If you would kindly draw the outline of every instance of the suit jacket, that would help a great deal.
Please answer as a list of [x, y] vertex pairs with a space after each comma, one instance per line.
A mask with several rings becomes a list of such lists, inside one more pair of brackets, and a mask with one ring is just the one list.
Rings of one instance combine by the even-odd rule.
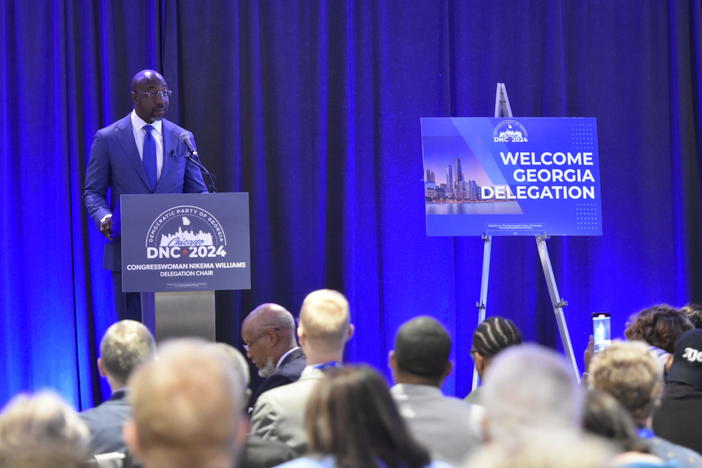
[[265, 439], [281, 441], [290, 446], [296, 453], [301, 454], [306, 450], [307, 443], [304, 426], [304, 414], [307, 401], [317, 383], [324, 375], [322, 371], [316, 368], [308, 366], [303, 371], [299, 380], [287, 385], [271, 389], [260, 396], [254, 408], [251, 421], [251, 435]]
[[298, 380], [302, 372], [306, 365], [306, 358], [301, 348], [297, 348], [288, 354], [280, 365], [276, 370], [275, 373], [264, 379], [253, 394], [250, 401], [250, 407], [254, 407], [259, 396], [264, 392], [276, 387], [289, 384]]
[[[162, 120], [164, 151], [162, 172], [155, 189], [151, 188], [136, 145], [132, 128], [130, 114], [123, 118], [96, 133], [92, 146], [86, 172], [86, 178], [83, 190], [83, 200], [90, 215], [97, 224], [106, 215], [112, 213], [113, 233], [113, 241], [106, 243], [104, 254], [104, 267], [117, 272], [121, 269], [120, 242], [121, 217], [120, 212], [120, 194], [172, 193], [207, 192], [200, 170], [185, 158], [187, 149], [179, 137], [186, 130], [167, 120]], [[107, 188], [111, 191], [109, 207], [107, 201]]]
[[468, 455], [481, 446], [483, 438], [480, 429], [480, 424], [483, 414], [483, 407], [469, 404], [456, 398], [444, 396], [439, 388], [427, 385], [398, 384], [391, 388], [391, 393], [411, 433], [417, 441], [429, 450], [433, 459], [440, 460], [459, 467]]
[[131, 409], [126, 397], [126, 389], [122, 389], [113, 393], [110, 399], [104, 402], [98, 406], [80, 413], [80, 416], [89, 428], [91, 437], [90, 445], [92, 452], [96, 454], [127, 450], [122, 437], [122, 426], [125, 420], [131, 417]]

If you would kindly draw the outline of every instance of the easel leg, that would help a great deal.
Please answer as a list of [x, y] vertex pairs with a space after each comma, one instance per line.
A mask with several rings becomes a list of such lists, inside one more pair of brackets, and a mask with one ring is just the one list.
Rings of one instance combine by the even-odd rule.
[[570, 339], [567, 325], [563, 311], [563, 307], [568, 304], [560, 296], [558, 291], [554, 274], [550, 259], [546, 242], [548, 236], [537, 236], [536, 241], [539, 254], [555, 315], [563, 347], [567, 358], [573, 369], [576, 379], [580, 381], [580, 375]]
[[[490, 267], [491, 241], [491, 236], [487, 235], [483, 235], [484, 245], [481, 281], [480, 299], [477, 304], [478, 310], [478, 324], [482, 323], [485, 320], [488, 288], [489, 273]], [[472, 384], [472, 389], [475, 390], [479, 384], [479, 375], [477, 371], [477, 368], [474, 363], [474, 368]]]

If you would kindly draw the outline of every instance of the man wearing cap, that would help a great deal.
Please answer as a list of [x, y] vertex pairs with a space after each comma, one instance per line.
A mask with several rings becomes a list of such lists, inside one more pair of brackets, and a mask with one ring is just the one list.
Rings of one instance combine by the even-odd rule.
[[405, 323], [398, 330], [395, 341], [395, 348], [390, 354], [390, 365], [396, 385], [391, 388], [391, 393], [414, 438], [430, 450], [432, 458], [458, 466], [482, 443], [480, 424], [484, 413], [482, 408], [452, 397], [447, 397], [442, 394], [440, 387], [452, 368], [449, 358], [451, 346], [451, 339], [445, 328], [432, 317], [420, 316]]
[[654, 414], [653, 419], [653, 429], [656, 434], [672, 442], [692, 449], [702, 454], [702, 437], [699, 432], [702, 415], [702, 329], [692, 329], [683, 333], [675, 343], [672, 365], [668, 373], [661, 404]]

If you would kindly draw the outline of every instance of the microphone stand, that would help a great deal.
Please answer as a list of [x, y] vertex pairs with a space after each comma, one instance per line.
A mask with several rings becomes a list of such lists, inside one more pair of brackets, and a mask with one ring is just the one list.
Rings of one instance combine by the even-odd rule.
[[199, 155], [195, 152], [188, 151], [188, 156], [187, 154], [186, 159], [191, 162], [197, 167], [206, 175], [209, 182], [209, 184], [206, 183], [208, 191], [211, 193], [216, 193], [216, 182], [215, 177], [199, 160]]

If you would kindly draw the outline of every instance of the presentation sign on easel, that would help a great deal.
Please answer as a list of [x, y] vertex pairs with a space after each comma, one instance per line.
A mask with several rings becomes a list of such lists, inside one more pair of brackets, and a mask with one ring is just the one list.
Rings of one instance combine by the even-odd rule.
[[585, 236], [602, 235], [599, 167], [596, 122], [595, 118], [421, 118], [427, 233], [433, 236], [501, 235], [506, 236], [570, 235]]

